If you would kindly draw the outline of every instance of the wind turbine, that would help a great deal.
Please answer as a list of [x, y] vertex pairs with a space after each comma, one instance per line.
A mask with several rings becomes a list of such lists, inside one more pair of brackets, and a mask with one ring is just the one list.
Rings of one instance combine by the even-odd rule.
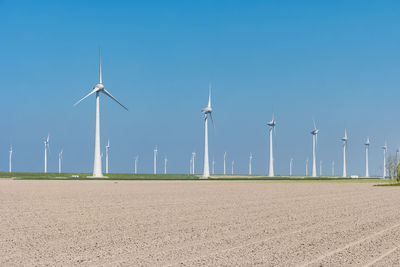
[[316, 177], [317, 176], [316, 165], [316, 148], [319, 130], [316, 128], [316, 124], [314, 120], [313, 119], [314, 126], [314, 130], [311, 131], [311, 133], [313, 137], [313, 160], [312, 173], [312, 177]]
[[58, 162], [59, 160], [58, 165], [59, 165], [58, 168], [59, 166], [58, 171], [60, 175], [62, 168], [62, 162], [63, 148], [58, 155]]
[[105, 89], [102, 80], [101, 61], [100, 48], [99, 51], [99, 83], [95, 85], [92, 91], [87, 95], [78, 101], [75, 106], [91, 95], [95, 93], [96, 95], [96, 111], [95, 134], [94, 158], [93, 173], [92, 177], [103, 177], [102, 168], [101, 156], [100, 139], [100, 93], [102, 93], [109, 97], [116, 102], [122, 107], [127, 110], [129, 110], [124, 106]]
[[215, 161], [213, 156], [212, 167], [212, 173], [214, 176], [215, 172]]
[[196, 153], [194, 152], [192, 152], [192, 174], [195, 174], [195, 163]]
[[158, 148], [156, 144], [154, 151], [153, 152], [153, 158], [154, 156], [153, 163], [154, 166], [153, 167], [154, 171], [153, 169], [154, 174], [157, 174], [157, 160]]
[[46, 139], [44, 141], [44, 173], [47, 173], [47, 151], [50, 150], [49, 145], [49, 137], [50, 139], [49, 134]]
[[273, 131], [275, 132], [276, 121], [274, 120], [274, 116], [273, 116], [271, 121], [266, 124], [271, 128], [269, 128], [270, 142], [270, 153], [269, 170], [269, 177], [273, 177], [274, 175], [274, 165], [273, 148]]
[[334, 176], [335, 172], [334, 170], [335, 164], [334, 160], [333, 162], [332, 160], [332, 176]]
[[347, 133], [346, 129], [344, 135], [342, 139], [343, 143], [343, 172], [342, 176], [343, 178], [347, 177], [346, 159], [346, 147], [348, 139]]
[[164, 159], [164, 174], [167, 174], [167, 164], [168, 160], [166, 156]]
[[9, 152], [9, 171], [11, 174], [12, 170], [12, 163], [13, 149], [11, 144]]
[[202, 113], [204, 114], [204, 129], [205, 133], [204, 152], [204, 159], [203, 174], [202, 178], [208, 178], [210, 177], [209, 168], [209, 162], [208, 143], [208, 118], [209, 116], [213, 125], [213, 120], [212, 116], [211, 97], [211, 84], [209, 87], [209, 97], [208, 106], [202, 109]]
[[224, 152], [224, 175], [226, 175], [226, 166], [227, 152]]
[[249, 175], [252, 175], [252, 163], [253, 157], [252, 153], [250, 153], [249, 160]]
[[368, 136], [365, 143], [365, 160], [366, 164], [365, 177], [369, 178], [369, 151], [370, 141]]
[[386, 177], [386, 154], [387, 148], [387, 144], [385, 141], [385, 145], [382, 148], [384, 153], [383, 164], [383, 179], [387, 178]]
[[305, 162], [306, 170], [305, 169], [306, 173], [305, 171], [305, 176], [308, 176], [308, 166], [309, 158], [307, 157]]
[[293, 157], [292, 159], [291, 157], [289, 166], [290, 168], [289, 175], [292, 176], [292, 172], [293, 162]]
[[135, 158], [134, 165], [134, 173], [137, 174], [138, 161], [139, 157], [140, 156], [136, 156]]
[[231, 173], [233, 176], [234, 172], [234, 162], [235, 164], [234, 160], [232, 160], [231, 169]]
[[191, 155], [190, 160], [190, 174], [193, 174], [192, 167], [192, 163], [193, 159]]
[[108, 142], [106, 146], [106, 174], [110, 173], [109, 172], [109, 154], [110, 146], [110, 142], [108, 139]]

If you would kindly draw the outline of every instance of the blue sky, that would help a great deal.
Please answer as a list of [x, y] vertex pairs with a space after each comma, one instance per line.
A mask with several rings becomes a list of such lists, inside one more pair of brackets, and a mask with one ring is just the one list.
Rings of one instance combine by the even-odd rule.
[[223, 152], [227, 151], [229, 160], [235, 160], [236, 172], [247, 173], [249, 152], [254, 153], [254, 173], [266, 173], [268, 164], [267, 122], [274, 112], [277, 120], [275, 153], [277, 174], [288, 173], [290, 156], [294, 158], [294, 173], [303, 174], [305, 158], [312, 156], [311, 143], [312, 118], [316, 119], [319, 130], [318, 160], [323, 160], [323, 173], [330, 173], [331, 160], [336, 161], [336, 174], [342, 171], [342, 145], [340, 140], [346, 127], [349, 136], [348, 151], [348, 174], [364, 174], [364, 139], [370, 135], [370, 174], [381, 174], [383, 157], [381, 147], [387, 139], [390, 154], [400, 145], [398, 106], [400, 77], [399, 50], [400, 3], [396, 1], [98, 1], [94, 2], [68, 1], [0, 1], [0, 20], [1, 31], [0, 53], [1, 111], [0, 170], [8, 170], [8, 145], [13, 144], [15, 151], [14, 165], [16, 171], [41, 171], [43, 167], [43, 139], [49, 132], [51, 136], [49, 171], [57, 171], [57, 153], [64, 147], [64, 171], [92, 171], [95, 100], [92, 96], [75, 108], [73, 104], [90, 91], [98, 80], [98, 47], [102, 48], [103, 83], [110, 92], [129, 108], [127, 112], [105, 97], [101, 99], [101, 124], [103, 149], [109, 137], [111, 143], [110, 168], [112, 172], [132, 172], [134, 156], [139, 155], [139, 172], [152, 172], [152, 149], [158, 144], [160, 160], [167, 154], [169, 172], [188, 173], [191, 151], [197, 152], [196, 172], [201, 171], [203, 149], [203, 127], [201, 109], [207, 104], [208, 84], [212, 82], [215, 130], [210, 132], [210, 158], [215, 157], [217, 173], [222, 171]]

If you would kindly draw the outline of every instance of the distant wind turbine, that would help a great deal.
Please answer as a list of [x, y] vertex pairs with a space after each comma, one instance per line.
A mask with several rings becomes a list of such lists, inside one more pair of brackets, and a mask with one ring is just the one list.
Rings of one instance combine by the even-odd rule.
[[292, 176], [292, 172], [293, 162], [293, 158], [290, 158], [289, 171], [289, 175]]
[[344, 137], [342, 138], [343, 144], [343, 172], [342, 177], [347, 177], [346, 159], [346, 147], [348, 139], [347, 132], [345, 129]]
[[49, 140], [50, 136], [48, 135], [46, 139], [44, 141], [44, 173], [47, 173], [47, 152], [50, 150], [49, 145]]
[[82, 101], [91, 95], [96, 93], [96, 112], [95, 135], [95, 141], [94, 154], [93, 177], [103, 177], [102, 168], [101, 156], [100, 139], [100, 92], [106, 95], [116, 102], [122, 107], [127, 110], [129, 110], [124, 106], [105, 89], [103, 83], [102, 85], [102, 80], [101, 63], [100, 48], [99, 50], [99, 83], [95, 85], [92, 91], [87, 95], [74, 104], [77, 105]]
[[139, 157], [140, 156], [136, 156], [135, 158], [134, 165], [134, 173], [137, 174], [138, 161]]
[[63, 153], [63, 149], [59, 152], [58, 157], [58, 162], [59, 160], [58, 165], [60, 166], [58, 166], [59, 168], [58, 169], [59, 175], [62, 171], [62, 161]]
[[196, 153], [194, 152], [192, 152], [192, 174], [195, 174], [195, 163]]
[[154, 168], [153, 173], [156, 174], [157, 174], [157, 160], [158, 148], [156, 145], [155, 148], [153, 152], [154, 159], [153, 160], [153, 170]]
[[313, 137], [313, 160], [312, 173], [312, 177], [316, 177], [317, 176], [316, 165], [316, 148], [318, 141], [318, 136], [319, 130], [317, 129], [315, 121], [313, 121], [314, 125], [314, 129], [311, 133]]
[[320, 165], [319, 172], [319, 176], [322, 177], [322, 165], [323, 161], [321, 159], [320, 161]]
[[249, 175], [252, 175], [252, 163], [253, 157], [252, 153], [250, 153], [249, 160]]
[[368, 179], [369, 175], [369, 152], [370, 140], [368, 136], [365, 143], [365, 162], [366, 164], [365, 177], [367, 177]]
[[335, 164], [334, 160], [333, 162], [332, 160], [332, 176], [334, 176], [335, 172], [334, 170]]
[[106, 146], [106, 174], [110, 173], [109, 172], [109, 154], [110, 146], [110, 142], [108, 139], [108, 142]]
[[215, 160], [213, 156], [212, 167], [212, 173], [214, 176], [215, 172]]
[[307, 156], [305, 163], [305, 176], [308, 176], [308, 165], [309, 159]]
[[387, 144], [385, 141], [385, 145], [382, 148], [384, 153], [383, 164], [383, 179], [387, 178], [386, 177], [386, 154], [387, 148]]
[[13, 148], [11, 144], [9, 152], [9, 171], [11, 174], [12, 170], [12, 163], [13, 151], [14, 153]]
[[227, 152], [224, 152], [224, 175], [226, 175], [226, 166]]
[[269, 165], [269, 177], [273, 177], [274, 175], [274, 165], [273, 148], [273, 132], [275, 133], [276, 120], [275, 122], [274, 117], [275, 116], [273, 116], [271, 121], [266, 124], [271, 128], [269, 128], [270, 142], [270, 148], [269, 152], [270, 156]]
[[232, 176], [234, 173], [234, 162], [235, 164], [234, 160], [232, 160], [231, 171]]
[[164, 174], [167, 174], [167, 164], [168, 160], [166, 156], [164, 159]]
[[211, 84], [209, 87], [209, 97], [208, 106], [202, 109], [202, 113], [204, 114], [204, 131], [205, 135], [204, 136], [205, 140], [204, 145], [204, 159], [203, 174], [202, 178], [208, 178], [210, 177], [209, 164], [208, 142], [208, 117], [210, 117], [212, 124], [213, 122], [212, 114], [211, 99]]

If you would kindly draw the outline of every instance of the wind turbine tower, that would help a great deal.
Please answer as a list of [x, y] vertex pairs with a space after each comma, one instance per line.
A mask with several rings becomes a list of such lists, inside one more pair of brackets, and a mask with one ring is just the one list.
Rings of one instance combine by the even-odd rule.
[[335, 163], [333, 160], [332, 162], [332, 175], [333, 177], [335, 173], [334, 169], [335, 167]]
[[226, 175], [226, 166], [227, 152], [224, 152], [224, 175]]
[[385, 141], [385, 145], [382, 148], [384, 153], [383, 164], [383, 179], [387, 178], [386, 177], [386, 156], [387, 148], [387, 144]]
[[370, 141], [368, 136], [365, 143], [365, 162], [366, 164], [365, 177], [367, 177], [368, 179], [369, 175], [369, 151]]
[[167, 174], [167, 164], [168, 160], [166, 156], [164, 159], [164, 174]]
[[234, 160], [232, 160], [231, 171], [232, 176], [234, 173], [234, 162], [235, 164]]
[[192, 164], [192, 174], [195, 174], [195, 163], [196, 153], [194, 152], [192, 152], [192, 162], [191, 160]]
[[308, 167], [309, 159], [307, 156], [305, 163], [305, 176], [308, 176]]
[[44, 141], [44, 173], [47, 173], [47, 153], [49, 149], [49, 137], [50, 139], [49, 134], [46, 139]]
[[109, 172], [109, 157], [110, 143], [108, 139], [108, 142], [106, 146], [106, 174], [110, 173]]
[[102, 93], [109, 97], [116, 102], [122, 107], [127, 110], [129, 110], [124, 106], [105, 89], [102, 83], [101, 59], [100, 52], [100, 48], [99, 51], [99, 83], [95, 85], [92, 91], [87, 95], [74, 104], [77, 105], [82, 101], [91, 95], [95, 93], [96, 95], [96, 110], [95, 133], [95, 137], [94, 158], [93, 173], [92, 177], [103, 177], [102, 168], [101, 156], [100, 137], [100, 94]]
[[154, 164], [153, 169], [154, 169], [153, 172], [155, 174], [157, 174], [157, 159], [158, 149], [156, 145], [155, 148], [153, 152], [154, 159], [153, 160], [153, 166]]
[[320, 161], [320, 165], [319, 172], [319, 176], [322, 177], [322, 165], [323, 161], [321, 159]]
[[252, 153], [250, 153], [249, 160], [249, 175], [252, 175], [252, 162], [253, 158]]
[[213, 156], [212, 167], [212, 173], [214, 176], [215, 172], [215, 160]]
[[9, 152], [9, 171], [11, 174], [12, 170], [12, 163], [13, 149], [11, 144]]
[[271, 128], [269, 128], [270, 142], [270, 153], [269, 170], [269, 177], [273, 177], [274, 175], [274, 165], [273, 148], [273, 132], [275, 132], [276, 121], [274, 119], [274, 115], [272, 119], [272, 120], [266, 124]]
[[342, 139], [343, 143], [343, 172], [342, 176], [343, 178], [347, 177], [346, 159], [346, 147], [348, 139], [347, 132], [345, 129], [345, 133]]
[[59, 152], [58, 157], [58, 162], [59, 160], [58, 164], [59, 166], [58, 165], [58, 170], [59, 174], [61, 173], [62, 169], [62, 163], [63, 149]]
[[313, 160], [312, 173], [312, 177], [317, 177], [316, 164], [316, 148], [318, 135], [319, 131], [316, 127], [316, 124], [314, 120], [314, 129], [311, 133], [313, 137]]
[[134, 173], [137, 174], [138, 161], [139, 157], [140, 156], [136, 156], [135, 158], [134, 165]]
[[292, 176], [292, 172], [293, 162], [293, 158], [291, 158], [290, 160], [290, 164], [289, 168], [290, 166], [289, 175]]
[[202, 178], [209, 178], [210, 176], [209, 165], [209, 161], [208, 142], [208, 118], [210, 117], [212, 124], [213, 122], [212, 114], [211, 99], [211, 84], [209, 87], [209, 99], [207, 107], [206, 107], [202, 109], [202, 113], [204, 114], [204, 130], [205, 136], [204, 134], [205, 139], [204, 144], [204, 159], [203, 174]]

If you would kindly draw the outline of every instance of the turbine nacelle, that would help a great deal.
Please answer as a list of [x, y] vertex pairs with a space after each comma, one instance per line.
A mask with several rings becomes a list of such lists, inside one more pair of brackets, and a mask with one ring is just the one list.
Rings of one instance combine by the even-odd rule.
[[271, 127], [275, 127], [276, 125], [276, 121], [274, 120], [271, 121], [266, 124]]
[[100, 91], [104, 90], [104, 85], [101, 83], [99, 83], [95, 85], [93, 89], [97, 89], [95, 90]]
[[319, 130], [315, 129], [312, 131], [311, 132], [312, 135], [317, 135], [319, 132]]
[[207, 107], [202, 109], [202, 112], [205, 114], [210, 114], [212, 112], [212, 108], [209, 106]]
[[370, 141], [368, 137], [365, 143], [366, 146], [369, 146], [370, 145]]

